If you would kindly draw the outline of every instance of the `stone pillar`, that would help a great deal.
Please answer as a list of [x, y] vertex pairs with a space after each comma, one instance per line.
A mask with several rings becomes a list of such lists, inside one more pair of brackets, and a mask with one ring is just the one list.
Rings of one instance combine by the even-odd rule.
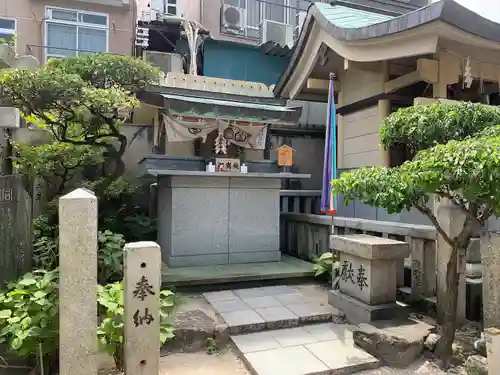
[[435, 241], [421, 238], [416, 238], [410, 237], [409, 240], [411, 256], [411, 289], [412, 297], [415, 298], [430, 297], [435, 295], [436, 285], [436, 264]]
[[[436, 243], [436, 273], [437, 311], [437, 318], [439, 323], [442, 323], [444, 314], [440, 301], [446, 300], [449, 294], [446, 282], [446, 273], [447, 265], [453, 250], [449, 244], [439, 234]], [[441, 198], [439, 202], [435, 200], [435, 213], [439, 223], [445, 232], [451, 237], [458, 235], [462, 229], [465, 221], [465, 215], [462, 210], [447, 199]], [[457, 313], [457, 323], [465, 321], [466, 311], [465, 257], [462, 257], [459, 267], [459, 283]]]
[[488, 375], [495, 375], [500, 374], [500, 330], [494, 327], [490, 327], [485, 330], [486, 342], [487, 348], [488, 370]]
[[406, 258], [409, 254], [409, 245], [405, 242], [362, 234], [355, 234], [351, 235], [332, 235], [330, 242], [333, 249], [338, 251], [341, 265], [341, 271], [339, 283], [339, 290], [332, 290], [329, 295], [329, 303], [345, 313], [349, 321], [356, 324], [378, 320], [385, 320], [404, 316], [406, 312], [402, 307], [396, 304], [396, 268], [400, 260]]
[[[384, 120], [390, 115], [391, 109], [391, 101], [387, 99], [383, 99], [378, 101], [378, 105], [379, 121], [381, 125]], [[385, 90], [385, 82], [389, 81], [389, 68], [388, 61], [382, 61], [382, 75], [383, 77], [382, 90]], [[381, 160], [382, 165], [390, 166], [390, 155], [389, 150], [384, 150], [380, 144]]]
[[85, 189], [77, 189], [59, 199], [59, 258], [60, 280], [59, 284], [60, 312], [59, 344], [60, 370], [60, 375], [97, 375], [97, 337], [96, 333], [97, 325], [97, 278], [98, 264], [97, 251], [98, 207], [96, 195]]
[[488, 232], [486, 231], [482, 233], [480, 247], [482, 263], [484, 268], [483, 271], [483, 299], [483, 324], [484, 328], [496, 327], [500, 327], [500, 290], [499, 286], [500, 280], [500, 233], [496, 232]]
[[157, 218], [157, 213], [158, 199], [157, 197], [158, 193], [158, 183], [153, 183], [149, 185], [149, 216], [153, 218]]
[[160, 341], [160, 316], [159, 312], [160, 306], [161, 262], [161, 253], [160, 246], [154, 242], [138, 242], [126, 244], [124, 250], [124, 298], [125, 320], [124, 345], [125, 375], [158, 375], [159, 371]]
[[[405, 262], [405, 258], [402, 258], [397, 260], [396, 271], [396, 284], [397, 288], [401, 288], [405, 286], [404, 283]], [[390, 234], [389, 234], [387, 238], [398, 241], [398, 236]]]

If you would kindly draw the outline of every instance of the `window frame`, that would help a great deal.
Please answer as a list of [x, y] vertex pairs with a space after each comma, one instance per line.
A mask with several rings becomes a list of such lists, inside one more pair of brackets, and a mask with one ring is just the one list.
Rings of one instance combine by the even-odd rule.
[[14, 37], [14, 47], [18, 46], [17, 45], [17, 27], [18, 29], [17, 19], [10, 17], [0, 16], [0, 19], [5, 20], [13, 21], [14, 23], [14, 29], [8, 29], [0, 28], [0, 33], [4, 34], [11, 35]]
[[[266, 20], [287, 25], [291, 23], [289, 19], [289, 15], [291, 7], [291, 0], [284, 0], [284, 6], [278, 5], [274, 6], [279, 6], [283, 7], [283, 17], [284, 21], [283, 22], [270, 19], [265, 17], [266, 5], [273, 5], [259, 0], [245, 0], [245, 10], [246, 14], [245, 25], [245, 37], [252, 39], [257, 39], [252, 37], [248, 37], [248, 29], [260, 32], [261, 24]], [[259, 12], [259, 25], [255, 26], [249, 26], [249, 13], [248, 15], [249, 3], [253, 1], [253, 2], [257, 3]]]
[[175, 4], [170, 2], [173, 1], [173, 0], [164, 0], [165, 12], [167, 15], [168, 13], [168, 8], [170, 7], [174, 7], [175, 9], [175, 15], [173, 16], [180, 17], [181, 17], [181, 13], [180, 4], [179, 5], [180, 0], [174, 0], [175, 1]]
[[[48, 54], [48, 48], [58, 48], [54, 47], [48, 46], [48, 30], [49, 24], [57, 24], [69, 26], [73, 26], [77, 28], [77, 34], [75, 50], [76, 56], [78, 56], [80, 52], [78, 49], [78, 28], [81, 27], [96, 30], [104, 30], [106, 33], [106, 48], [104, 52], [109, 52], [109, 14], [97, 12], [51, 6], [45, 6], [44, 33], [44, 49], [43, 56], [45, 61], [52, 57], [61, 58], [68, 56], [64, 55]], [[78, 21], [80, 14], [92, 15], [104, 17], [106, 18], [106, 25], [102, 25], [93, 23], [87, 23]], [[53, 10], [71, 12], [76, 13], [77, 17], [77, 21], [53, 19], [51, 12]]]

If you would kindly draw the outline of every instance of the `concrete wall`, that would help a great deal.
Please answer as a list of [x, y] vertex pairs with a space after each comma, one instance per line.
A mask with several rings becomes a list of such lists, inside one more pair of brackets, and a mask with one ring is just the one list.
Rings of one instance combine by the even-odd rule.
[[151, 126], [127, 124], [122, 126], [121, 133], [127, 137], [128, 142], [126, 151], [123, 157], [126, 168], [126, 174], [134, 176], [140, 174], [139, 163], [144, 156], [152, 153], [153, 143], [153, 130]]
[[[45, 10], [46, 6], [52, 6], [76, 10], [82, 10], [109, 14], [109, 52], [117, 54], [131, 55], [132, 51], [136, 16], [135, 0], [130, 1], [130, 7], [125, 7], [107, 6], [74, 0], [0, 0], [0, 17], [4, 17], [16, 19], [17, 27], [17, 38], [16, 49], [18, 54], [33, 54], [41, 63], [43, 60], [43, 48], [34, 46], [45, 46], [44, 33], [44, 26]], [[30, 51], [26, 49], [28, 45], [31, 45]]]

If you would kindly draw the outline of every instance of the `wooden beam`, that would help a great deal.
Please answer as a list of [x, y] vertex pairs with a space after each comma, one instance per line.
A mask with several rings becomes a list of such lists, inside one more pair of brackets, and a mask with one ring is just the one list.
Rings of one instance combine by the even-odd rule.
[[346, 105], [340, 106], [336, 109], [337, 114], [344, 115], [359, 111], [373, 106], [377, 106], [380, 100], [401, 101], [412, 103], [414, 97], [401, 96], [401, 95], [386, 93], [380, 93], [367, 98], [363, 99]]
[[426, 59], [417, 59], [417, 69], [414, 71], [389, 81], [385, 83], [385, 93], [391, 93], [420, 81], [426, 82], [430, 84], [434, 84], [438, 82], [438, 61], [434, 60]]
[[378, 72], [382, 69], [382, 62], [378, 61], [374, 62], [358, 62], [346, 59], [344, 59], [344, 70], [346, 71], [350, 69], [369, 71]]
[[425, 59], [417, 59], [417, 69], [420, 73], [423, 81], [430, 84], [434, 84], [439, 82], [439, 63], [437, 60]]
[[385, 92], [390, 93], [394, 92], [400, 89], [411, 85], [422, 80], [419, 70], [416, 70], [412, 72], [394, 79], [389, 81], [385, 83]]
[[[307, 91], [314, 92], [324, 92], [328, 93], [329, 85], [329, 80], [317, 79], [313, 78], [309, 78], [306, 83], [306, 87]], [[337, 92], [341, 91], [341, 85], [340, 81], [336, 80], [334, 82], [334, 88], [335, 92]]]

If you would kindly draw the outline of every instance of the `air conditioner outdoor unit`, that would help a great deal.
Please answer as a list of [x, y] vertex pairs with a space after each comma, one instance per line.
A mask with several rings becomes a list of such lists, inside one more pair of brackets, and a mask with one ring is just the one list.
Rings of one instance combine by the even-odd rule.
[[261, 44], [273, 41], [283, 46], [287, 46], [292, 48], [294, 43], [293, 36], [293, 26], [289, 24], [286, 24], [269, 20], [264, 20], [261, 24]]
[[146, 10], [141, 12], [140, 21], [147, 22], [157, 21], [158, 19], [158, 12], [157, 10], [149, 9], [151, 10]]
[[307, 12], [305, 11], [301, 11], [296, 14], [296, 25], [294, 29], [294, 41], [295, 43], [298, 39], [307, 15]]
[[183, 73], [182, 59], [181, 55], [173, 53], [167, 53], [155, 51], [143, 51], [143, 59], [147, 61], [152, 65], [157, 67], [166, 74], [170, 72], [177, 73]]
[[240, 32], [245, 30], [246, 24], [246, 11], [245, 9], [224, 4], [221, 9], [221, 23], [226, 30]]

